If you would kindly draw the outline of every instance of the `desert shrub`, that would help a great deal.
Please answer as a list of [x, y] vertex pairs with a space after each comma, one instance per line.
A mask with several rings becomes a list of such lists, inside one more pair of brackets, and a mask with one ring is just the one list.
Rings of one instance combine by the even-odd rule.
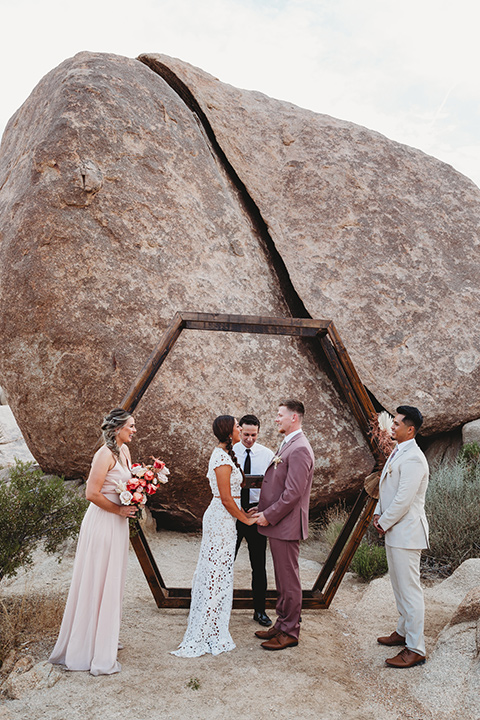
[[350, 569], [362, 578], [367, 581], [383, 575], [388, 571], [388, 567], [385, 548], [381, 545], [377, 544], [369, 544], [366, 540], [362, 540], [350, 564]]
[[464, 444], [459, 453], [458, 457], [458, 461], [467, 463], [467, 465], [472, 465], [476, 464], [480, 462], [480, 446], [478, 442], [474, 442]]
[[26, 593], [21, 596], [16, 596], [0, 599], [0, 666], [9, 653], [20, 648], [31, 650], [34, 644], [55, 638], [58, 633], [63, 613], [65, 597], [57, 595], [47, 595], [40, 593]]
[[426, 497], [426, 512], [430, 527], [430, 549], [424, 552], [424, 567], [432, 569], [440, 574], [447, 575], [454, 571], [464, 560], [480, 556], [480, 504], [479, 500], [480, 480], [480, 463], [471, 458], [471, 454], [468, 460], [465, 454], [454, 463], [442, 464], [432, 470]]
[[45, 476], [41, 470], [34, 468], [32, 463], [23, 463], [17, 460], [6, 481], [0, 481], [0, 580], [4, 577], [14, 576], [19, 568], [32, 562], [32, 553], [41, 544], [47, 553], [55, 553], [62, 550], [67, 540], [76, 536], [87, 505], [86, 500], [80, 496], [77, 489], [67, 486], [62, 478], [54, 476]]

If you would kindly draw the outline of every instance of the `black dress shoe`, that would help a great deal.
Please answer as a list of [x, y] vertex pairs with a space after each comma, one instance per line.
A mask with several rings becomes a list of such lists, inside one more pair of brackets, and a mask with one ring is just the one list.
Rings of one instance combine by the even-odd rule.
[[267, 616], [265, 612], [259, 612], [255, 611], [254, 614], [253, 619], [261, 625], [267, 627], [271, 625], [272, 625], [272, 623], [271, 619]]

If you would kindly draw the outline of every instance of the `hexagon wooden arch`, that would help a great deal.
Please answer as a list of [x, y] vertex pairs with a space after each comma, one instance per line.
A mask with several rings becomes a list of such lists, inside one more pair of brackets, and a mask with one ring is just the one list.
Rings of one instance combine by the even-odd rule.
[[[324, 356], [371, 449], [376, 461], [374, 472], [367, 478], [350, 515], [322, 568], [316, 581], [310, 590], [303, 590], [303, 607], [321, 609], [329, 606], [334, 596], [372, 517], [378, 494], [379, 471], [386, 459], [371, 436], [370, 428], [372, 420], [376, 415], [373, 405], [336, 330], [332, 321], [306, 318], [271, 318], [267, 317], [202, 313], [177, 312], [170, 325], [121, 403], [122, 407], [132, 413], [183, 330], [187, 329], [294, 336], [313, 339], [314, 343], [319, 343]], [[177, 608], [190, 606], [191, 588], [167, 588], [165, 584], [141, 527], [137, 521], [137, 531], [130, 536], [132, 544], [158, 607]], [[233, 608], [253, 608], [251, 590], [234, 589]], [[276, 591], [268, 589], [266, 603], [267, 608], [275, 607]]]

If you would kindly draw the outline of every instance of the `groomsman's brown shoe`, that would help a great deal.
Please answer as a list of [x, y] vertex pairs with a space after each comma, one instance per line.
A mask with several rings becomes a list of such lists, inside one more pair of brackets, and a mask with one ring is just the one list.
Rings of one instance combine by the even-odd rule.
[[264, 631], [260, 630], [255, 632], [255, 636], [263, 640], [269, 640], [271, 639], [281, 632], [277, 627], [274, 626], [269, 629]]
[[392, 658], [386, 659], [386, 663], [389, 667], [398, 668], [408, 668], [417, 665], [425, 663], [426, 658], [419, 654], [406, 648], [404, 648], [399, 654]]
[[270, 640], [262, 643], [261, 647], [267, 650], [280, 650], [284, 649], [288, 647], [293, 647], [298, 645], [298, 641], [295, 637], [290, 636], [283, 632], [280, 632], [276, 635]]
[[389, 636], [378, 637], [377, 640], [378, 643], [387, 646], [396, 646], [405, 645], [406, 639], [395, 631]]

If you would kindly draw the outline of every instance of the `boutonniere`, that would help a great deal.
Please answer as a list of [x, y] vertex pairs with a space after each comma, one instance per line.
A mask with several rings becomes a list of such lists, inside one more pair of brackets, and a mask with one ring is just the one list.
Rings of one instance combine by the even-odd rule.
[[275, 469], [277, 469], [278, 464], [283, 462], [282, 458], [279, 456], [274, 456], [275, 457], [272, 460], [273, 465], [274, 463]]
[[390, 474], [392, 473], [392, 467], [390, 463], [387, 468], [387, 473]]

